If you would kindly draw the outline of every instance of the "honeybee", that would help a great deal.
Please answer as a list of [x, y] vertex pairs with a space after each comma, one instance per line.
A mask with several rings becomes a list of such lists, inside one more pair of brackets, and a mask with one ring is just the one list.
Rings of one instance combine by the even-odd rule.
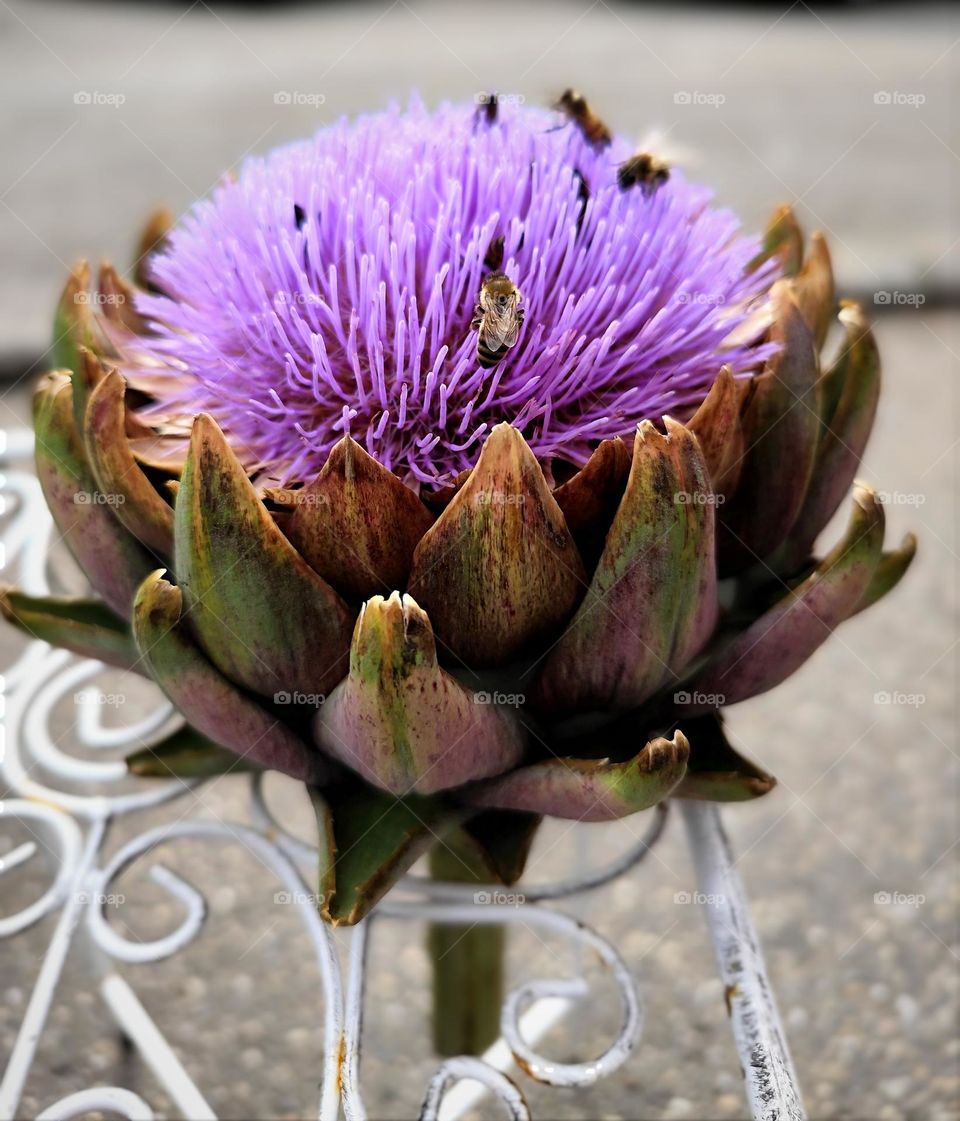
[[499, 98], [496, 92], [487, 93], [478, 96], [477, 117], [482, 119], [488, 127], [496, 123], [498, 116]]
[[578, 236], [581, 231], [585, 215], [587, 204], [590, 198], [590, 189], [585, 177], [578, 168], [574, 168], [572, 173], [577, 184], [577, 194], [578, 212], [576, 222], [576, 228]]
[[504, 254], [505, 239], [503, 235], [499, 235], [490, 241], [484, 259], [484, 267], [490, 272], [497, 272], [501, 267], [503, 262]]
[[507, 350], [515, 346], [524, 317], [524, 310], [518, 306], [522, 300], [522, 295], [507, 275], [501, 272], [493, 272], [486, 276], [482, 283], [471, 327], [478, 331], [477, 342], [477, 360], [483, 368], [491, 368], [502, 358]]
[[647, 152], [639, 152], [620, 165], [617, 172], [617, 181], [621, 190], [628, 190], [635, 186], [639, 185], [645, 197], [650, 197], [670, 178], [670, 165], [663, 159]]
[[587, 100], [576, 90], [566, 89], [553, 108], [562, 112], [574, 123], [578, 126], [588, 143], [597, 148], [607, 147], [612, 139], [610, 131], [600, 118], [595, 114]]
[[[308, 221], [307, 213], [304, 207], [298, 203], [294, 203], [294, 220], [297, 230], [302, 232], [306, 226]], [[303, 264], [304, 268], [309, 270], [310, 266], [308, 245], [304, 240], [303, 251]], [[319, 221], [319, 215], [317, 217]]]

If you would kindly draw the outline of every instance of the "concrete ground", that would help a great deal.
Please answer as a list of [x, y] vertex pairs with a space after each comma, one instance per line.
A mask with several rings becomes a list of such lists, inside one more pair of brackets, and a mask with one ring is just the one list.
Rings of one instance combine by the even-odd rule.
[[[21, 374], [42, 357], [53, 298], [74, 255], [127, 257], [139, 216], [160, 201], [182, 210], [241, 158], [417, 87], [430, 102], [492, 88], [542, 101], [573, 82], [589, 92], [616, 128], [638, 135], [659, 126], [752, 227], [780, 200], [793, 200], [806, 226], [828, 230], [841, 289], [870, 302], [885, 362], [885, 395], [862, 475], [889, 496], [890, 539], [914, 528], [922, 545], [911, 574], [888, 602], [851, 622], [787, 684], [730, 712], [731, 736], [781, 780], [766, 800], [725, 810], [812, 1118], [942, 1121], [960, 1116], [960, 831], [958, 827], [956, 513], [958, 321], [944, 301], [958, 280], [956, 97], [959, 24], [945, 8], [891, 5], [811, 12], [805, 4], [732, 11], [596, 3], [388, 4], [278, 7], [265, 16], [224, 6], [0, 2], [0, 238], [0, 371]], [[221, 1117], [302, 1117], [315, 1109], [322, 1016], [316, 967], [292, 909], [274, 905], [275, 884], [242, 847], [183, 844], [164, 857], [207, 894], [212, 914], [197, 943], [164, 964], [123, 969]], [[699, 908], [674, 901], [694, 880], [676, 815], [654, 859], [606, 891], [570, 907], [618, 944], [640, 981], [648, 1008], [643, 1043], [624, 1068], [588, 1093], [525, 1087], [540, 1118], [743, 1118], [742, 1082]], [[385, 922], [375, 929], [362, 1082], [372, 1118], [413, 1117], [432, 1068], [426, 1021], [426, 964], [419, 927]], [[26, 1118], [68, 1093], [100, 1082], [137, 1088], [164, 1117], [177, 1115], [147, 1070], [117, 1047], [78, 953], [71, 956], [21, 1109]], [[641, 818], [607, 826], [547, 825], [534, 850], [531, 879], [561, 876], [583, 859], [599, 864], [630, 843], [647, 821]], [[0, 1057], [7, 1054], [54, 927], [50, 919], [0, 947]], [[559, 1058], [583, 1057], [617, 1031], [616, 1003], [600, 978], [595, 999], [543, 1046]], [[140, 872], [125, 878], [125, 921], [141, 939], [172, 929], [178, 913]], [[230, 776], [179, 802], [176, 813], [244, 821], [249, 803], [245, 780]], [[554, 952], [524, 932], [512, 941], [511, 976], [517, 981], [556, 973]], [[34, 899], [46, 874], [34, 861], [3, 878], [3, 914]], [[272, 782], [279, 815], [309, 829], [309, 816], [291, 783]], [[28, 387], [23, 379], [0, 393], [0, 425], [24, 421]], [[170, 816], [170, 808], [117, 824], [108, 848]], [[876, 694], [912, 696], [912, 703], [879, 703]], [[131, 690], [130, 683], [104, 678], [105, 688]], [[26, 838], [5, 828], [6, 848]], [[16, 644], [0, 635], [5, 663]]]

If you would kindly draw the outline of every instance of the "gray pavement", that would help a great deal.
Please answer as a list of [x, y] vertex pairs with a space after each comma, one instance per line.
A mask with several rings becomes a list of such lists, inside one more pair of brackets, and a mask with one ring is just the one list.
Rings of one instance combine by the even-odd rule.
[[[881, 6], [870, 12], [768, 8], [746, 12], [578, 3], [336, 5], [277, 9], [266, 19], [230, 8], [0, 1], [1, 258], [0, 355], [40, 355], [66, 264], [78, 253], [126, 258], [139, 216], [159, 201], [181, 210], [241, 157], [418, 87], [430, 102], [495, 87], [541, 101], [572, 81], [591, 93], [616, 128], [641, 135], [653, 125], [699, 155], [695, 169], [754, 226], [781, 199], [795, 199], [805, 224], [828, 229], [842, 290], [892, 298], [873, 305], [886, 373], [885, 395], [863, 474], [890, 497], [890, 539], [916, 529], [922, 545], [914, 569], [886, 603], [851, 622], [787, 684], [730, 712], [729, 727], [739, 745], [779, 777], [781, 786], [763, 801], [726, 810], [812, 1118], [944, 1121], [960, 1117], [960, 902], [956, 669], [957, 613], [957, 387], [960, 323], [931, 299], [957, 282], [956, 139], [957, 23], [944, 8]], [[273, 904], [274, 881], [241, 847], [184, 844], [168, 858], [209, 896], [212, 916], [197, 943], [166, 963], [124, 971], [222, 1117], [301, 1117], [315, 1108], [323, 1006], [309, 946], [291, 909]], [[576, 910], [617, 943], [640, 980], [648, 1006], [644, 1042], [625, 1068], [587, 1094], [525, 1087], [541, 1118], [743, 1118], [742, 1083], [701, 913], [674, 898], [694, 885], [679, 819], [674, 818], [654, 859]], [[412, 1117], [434, 1064], [428, 1049], [425, 957], [419, 928], [385, 922], [375, 931], [363, 1081], [371, 1117]], [[26, 1117], [67, 1093], [98, 1082], [118, 1082], [141, 1091], [164, 1117], [176, 1115], [148, 1071], [118, 1048], [77, 953], [71, 957], [24, 1101]], [[628, 844], [647, 822], [642, 818], [607, 826], [548, 825], [535, 844], [531, 877], [564, 875], [582, 856], [599, 863]], [[0, 1057], [7, 1054], [54, 925], [51, 920], [0, 947]], [[615, 1001], [600, 978], [594, 1001], [543, 1045], [560, 1058], [578, 1057], [616, 1032]], [[171, 929], [178, 916], [155, 886], [136, 872], [126, 879], [124, 921], [143, 939]], [[176, 811], [243, 821], [249, 800], [244, 780], [229, 776]], [[553, 976], [562, 947], [523, 934], [512, 945], [511, 977]], [[37, 865], [4, 877], [4, 913], [37, 896]], [[309, 815], [293, 785], [276, 778], [273, 796], [283, 818], [309, 830]], [[25, 418], [28, 392], [23, 383], [1, 395], [3, 424]], [[109, 847], [169, 815], [159, 811], [117, 826]], [[318, 106], [276, 103], [283, 92], [324, 96]], [[917, 704], [876, 702], [877, 693], [919, 695]], [[6, 829], [0, 847], [24, 839]], [[92, 95], [123, 95], [119, 106]], [[14, 643], [3, 633], [4, 662]]]

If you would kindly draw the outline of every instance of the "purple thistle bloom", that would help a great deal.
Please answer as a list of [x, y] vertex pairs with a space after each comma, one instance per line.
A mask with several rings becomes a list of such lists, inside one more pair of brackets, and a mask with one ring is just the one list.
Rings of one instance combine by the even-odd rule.
[[[622, 138], [596, 149], [557, 113], [502, 104], [492, 125], [474, 106], [445, 106], [432, 113], [418, 102], [338, 125], [248, 162], [235, 182], [224, 183], [184, 219], [152, 266], [153, 278], [166, 295], [141, 295], [137, 305], [157, 333], [125, 344], [125, 373], [147, 375], [155, 399], [144, 414], [156, 423], [185, 422], [200, 410], [212, 413], [251, 467], [288, 481], [312, 477], [346, 430], [384, 465], [411, 482], [435, 484], [472, 465], [490, 427], [505, 419], [521, 430], [538, 457], [582, 464], [601, 438], [631, 434], [640, 419], [685, 414], [704, 398], [724, 361], [739, 375], [755, 369], [770, 352], [741, 330], [736, 344], [724, 343], [764, 298], [779, 266], [746, 269], [760, 242], [740, 235], [734, 214], [710, 207], [711, 193], [675, 172], [652, 196], [617, 186], [617, 167], [632, 151]], [[480, 367], [472, 319], [492, 240], [504, 238], [503, 269], [521, 291], [525, 316], [517, 344], [489, 370]]]

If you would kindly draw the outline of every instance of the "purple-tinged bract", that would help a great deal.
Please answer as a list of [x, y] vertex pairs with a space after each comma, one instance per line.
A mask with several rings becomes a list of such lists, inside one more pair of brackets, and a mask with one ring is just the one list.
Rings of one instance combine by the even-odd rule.
[[880, 395], [880, 353], [862, 307], [837, 299], [827, 243], [815, 232], [808, 252], [792, 210], [780, 206], [756, 244], [678, 172], [652, 194], [615, 182], [626, 142], [594, 149], [559, 115], [500, 103], [496, 115], [484, 107], [390, 110], [249, 163], [170, 233], [165, 214], [153, 215], [142, 238], [153, 286], [135, 291], [105, 262], [94, 285], [85, 261], [72, 268], [55, 315], [56, 367], [39, 384], [34, 402], [37, 472], [53, 521], [100, 599], [32, 595], [0, 587], [0, 614], [32, 637], [152, 678], [187, 724], [128, 760], [132, 773], [199, 779], [241, 768], [280, 771], [309, 783], [318, 820], [319, 892], [329, 922], [356, 923], [438, 838], [501, 883], [517, 882], [539, 818], [611, 821], [675, 797], [739, 801], [768, 794], [776, 780], [727, 741], [718, 709], [772, 689], [812, 656], [835, 629], [891, 591], [912, 563], [915, 538], [884, 552], [884, 506], [870, 487], [856, 484], [847, 532], [824, 556], [816, 545], [857, 475]]
[[[759, 242], [739, 235], [736, 216], [710, 206], [711, 194], [676, 171], [653, 197], [617, 187], [617, 166], [632, 150], [624, 139], [598, 151], [556, 113], [501, 103], [493, 125], [472, 106], [443, 107], [433, 113], [418, 103], [322, 129], [314, 138], [248, 161], [235, 181], [225, 182], [178, 225], [151, 271], [164, 295], [140, 295], [137, 306], [157, 330], [126, 349], [124, 368], [136, 385], [136, 367], [150, 365], [151, 418], [186, 423], [200, 410], [213, 414], [247, 462], [287, 481], [312, 477], [346, 430], [400, 477], [430, 485], [472, 465], [491, 426], [504, 419], [520, 429], [541, 462], [557, 457], [582, 465], [600, 438], [632, 434], [638, 421], [683, 412], [703, 400], [724, 361], [737, 373], [754, 370], [770, 349], [754, 345], [723, 346], [769, 287], [778, 266], [748, 269]], [[490, 370], [480, 367], [472, 319], [491, 241], [504, 238], [503, 268], [522, 293], [525, 316], [517, 344]]]

